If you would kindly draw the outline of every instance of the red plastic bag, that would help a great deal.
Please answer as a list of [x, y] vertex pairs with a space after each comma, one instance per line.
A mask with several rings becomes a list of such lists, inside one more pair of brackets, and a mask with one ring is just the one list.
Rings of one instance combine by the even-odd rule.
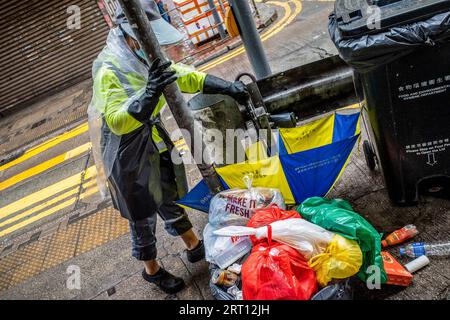
[[276, 221], [283, 220], [291, 218], [301, 218], [300, 214], [294, 210], [283, 210], [279, 208], [276, 204], [274, 204], [262, 209], [257, 209], [252, 216], [247, 224], [247, 227], [253, 227], [255, 228], [265, 226], [271, 223]]
[[284, 244], [274, 242], [270, 244], [262, 243], [256, 245], [242, 267], [242, 288], [244, 300], [309, 300], [313, 294], [317, 292], [317, 285], [315, 273], [310, 267], [298, 251]]
[[[262, 227], [268, 225], [273, 222], [286, 219], [293, 218], [301, 218], [300, 214], [294, 210], [283, 210], [279, 208], [276, 204], [272, 204], [266, 208], [260, 209], [255, 210], [254, 214], [250, 219], [246, 226], [255, 228]], [[266, 242], [266, 240], [258, 240], [253, 236], [249, 236], [254, 246], [255, 245], [262, 242]]]

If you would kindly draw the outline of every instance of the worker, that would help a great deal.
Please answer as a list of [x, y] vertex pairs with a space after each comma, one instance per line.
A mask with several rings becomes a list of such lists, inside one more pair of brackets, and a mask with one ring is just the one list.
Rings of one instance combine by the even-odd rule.
[[[144, 262], [143, 278], [147, 281], [155, 284], [167, 293], [172, 294], [184, 288], [184, 279], [175, 276], [158, 264], [155, 233], [157, 214], [163, 219], [166, 231], [171, 235], [181, 237], [187, 249], [187, 260], [193, 263], [204, 259], [204, 244], [195, 234], [188, 216], [175, 202], [182, 194], [180, 190], [186, 188], [184, 167], [174, 165], [170, 156], [173, 145], [159, 119], [159, 114], [166, 102], [162, 94], [167, 85], [176, 82], [182, 92], [188, 93], [221, 94], [229, 95], [242, 104], [247, 101], [249, 95], [243, 82], [230, 82], [183, 65], [167, 63], [157, 59], [148, 62], [130, 26], [120, 8], [117, 18], [119, 26], [110, 30], [106, 45], [93, 64], [93, 97], [88, 110], [89, 120], [89, 127], [101, 190], [105, 192], [107, 184], [115, 208], [119, 210], [121, 215], [129, 220], [132, 242], [132, 256]], [[160, 44], [170, 44], [179, 40], [181, 36], [177, 30], [161, 18], [154, 1], [141, 0], [143, 6], [152, 26], [156, 25], [156, 36]]]

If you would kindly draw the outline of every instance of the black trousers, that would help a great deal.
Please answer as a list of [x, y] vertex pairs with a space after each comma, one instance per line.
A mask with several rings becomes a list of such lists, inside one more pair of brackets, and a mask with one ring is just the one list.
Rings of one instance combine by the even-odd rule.
[[174, 203], [179, 197], [174, 166], [170, 158], [170, 152], [162, 152], [160, 156], [161, 187], [163, 200], [161, 205], [150, 217], [136, 221], [130, 221], [130, 228], [132, 243], [132, 254], [136, 259], [144, 261], [155, 259], [157, 257], [156, 240], [155, 234], [156, 230], [157, 214], [164, 220], [165, 229], [171, 236], [178, 236], [186, 232], [192, 228], [192, 224], [184, 210]]

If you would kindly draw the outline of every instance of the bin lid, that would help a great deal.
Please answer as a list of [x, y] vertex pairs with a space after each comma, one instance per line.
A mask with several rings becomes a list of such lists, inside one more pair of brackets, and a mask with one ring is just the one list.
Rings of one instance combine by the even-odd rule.
[[[389, 28], [427, 19], [428, 18], [439, 13], [450, 10], [450, 0], [337, 0], [335, 3], [335, 11], [338, 27], [341, 33], [344, 38], [356, 38], [368, 34], [381, 32]], [[375, 23], [377, 16], [380, 23]]]

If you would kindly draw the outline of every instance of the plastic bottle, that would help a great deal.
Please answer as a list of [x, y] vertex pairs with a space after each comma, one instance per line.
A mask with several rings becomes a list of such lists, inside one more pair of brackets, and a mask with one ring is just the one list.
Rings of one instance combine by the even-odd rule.
[[411, 224], [410, 224], [400, 229], [395, 231], [389, 235], [383, 240], [381, 242], [383, 247], [385, 247], [401, 243], [413, 237], [419, 233], [415, 225]]
[[404, 256], [405, 255], [414, 258], [419, 257], [423, 255], [432, 256], [446, 256], [450, 255], [450, 242], [445, 243], [443, 242], [441, 243], [425, 244], [422, 242], [414, 243], [410, 245], [400, 248], [400, 255]]
[[421, 269], [430, 263], [429, 259], [424, 255], [421, 256], [413, 260], [404, 266], [407, 271], [411, 273], [413, 273]]
[[228, 248], [224, 251], [219, 254], [214, 258], [215, 262], [221, 269], [225, 269], [236, 261], [241, 258], [249, 252], [250, 252], [252, 248], [252, 244], [251, 240], [247, 237], [242, 237], [232, 246]]

